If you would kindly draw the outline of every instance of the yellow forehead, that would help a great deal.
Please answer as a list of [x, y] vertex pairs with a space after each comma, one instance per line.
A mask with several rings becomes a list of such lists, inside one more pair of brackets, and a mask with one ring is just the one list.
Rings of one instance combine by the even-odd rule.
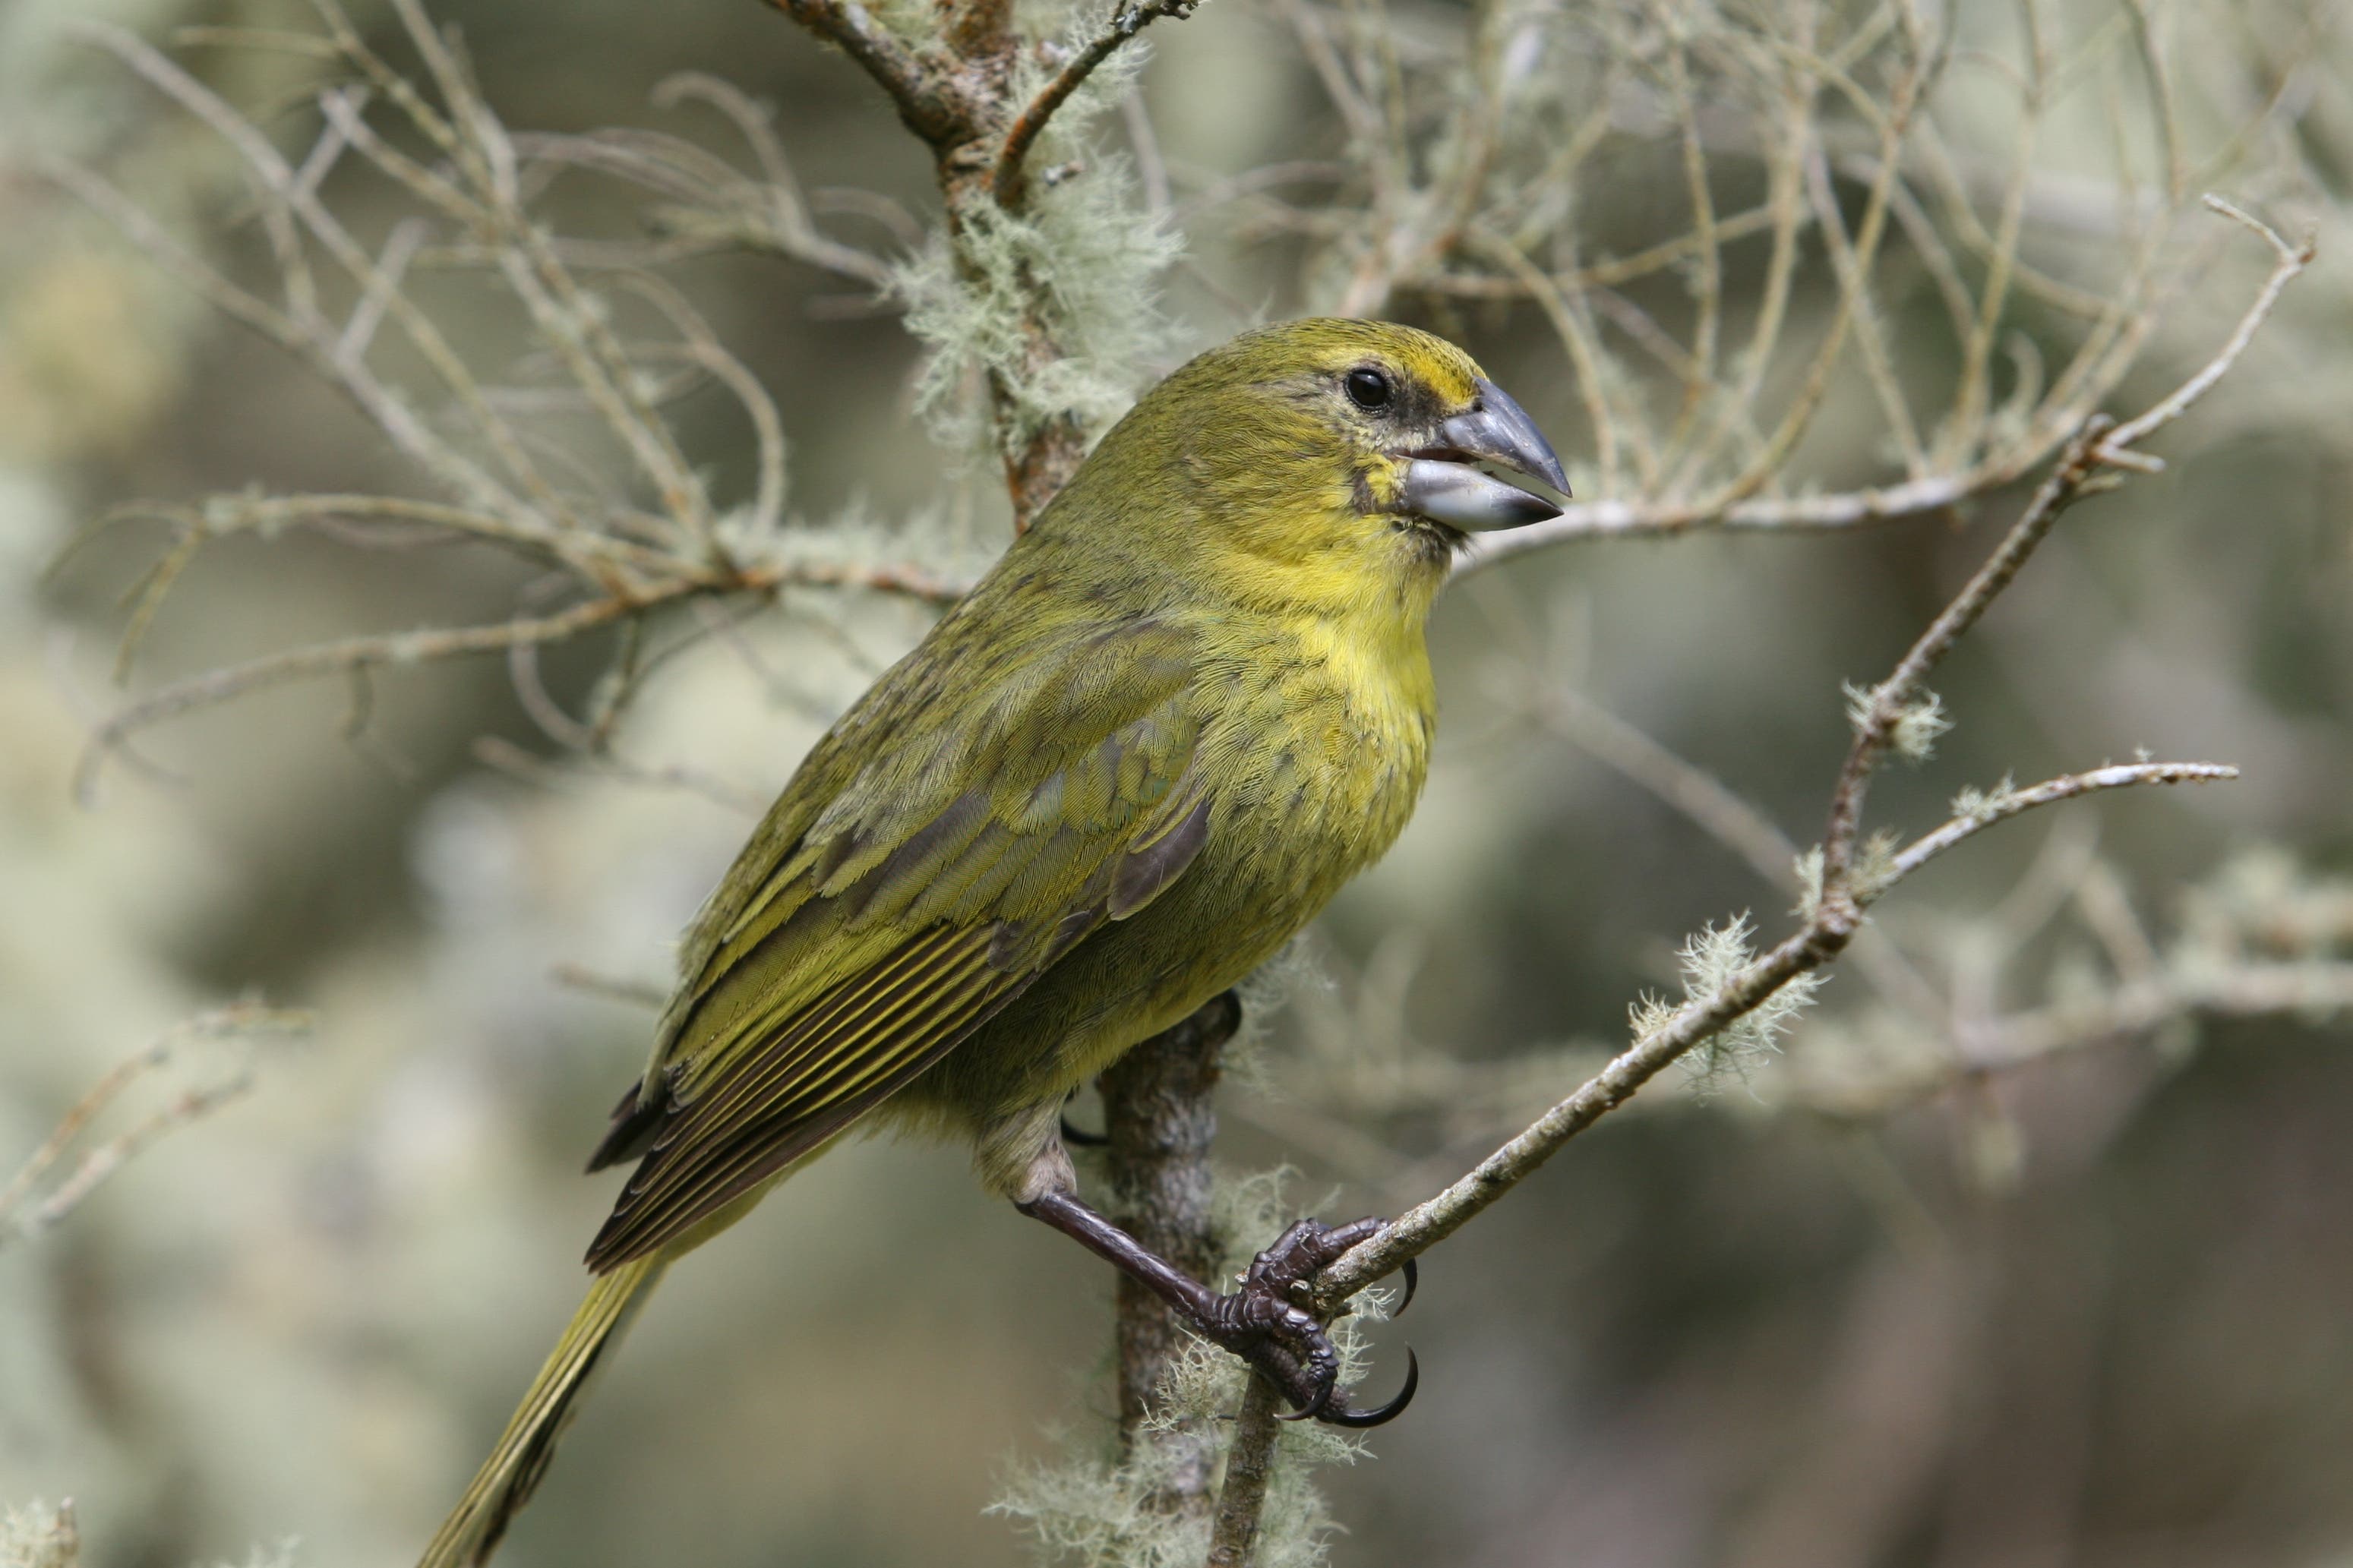
[[1467, 405], [1477, 395], [1476, 382], [1482, 374], [1470, 356], [1454, 345], [1429, 332], [1392, 322], [1308, 317], [1257, 329], [1234, 340], [1224, 352], [1262, 367], [1339, 372], [1368, 361], [1387, 363], [1425, 385], [1449, 405]]

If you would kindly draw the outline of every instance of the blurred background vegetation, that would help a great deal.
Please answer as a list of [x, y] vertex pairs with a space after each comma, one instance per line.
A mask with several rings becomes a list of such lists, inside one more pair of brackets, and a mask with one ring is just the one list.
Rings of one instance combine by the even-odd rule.
[[[1745, 909], [1770, 936], [1793, 901], [1629, 772], [1660, 775], [1610, 714], [1751, 800], [1799, 846], [1811, 842], [1847, 735], [1840, 683], [1883, 672], [1985, 552], [2060, 426], [2038, 405], [2087, 340], [2145, 320], [2107, 405], [2137, 411], [2211, 354], [2270, 263], [2241, 230], [2196, 211], [2190, 174], [2285, 230], [2316, 230], [2322, 257], [2222, 390], [2160, 444], [2170, 466], [2079, 510], [1939, 679], [1955, 728], [1926, 767], [1890, 777], [1879, 810], [1926, 827], [1961, 786], [2027, 781], [2149, 748], [2243, 768], [2241, 782], [2105, 798], [1998, 829], [1877, 912], [1899, 959], [1843, 965], [1781, 1051], [1709, 1084], [1661, 1085], [1427, 1260], [1406, 1326], [1429, 1373], [1377, 1458], [1328, 1474], [1336, 1561], [1364, 1564], [2215, 1563], [2353, 1562], [2353, 1068], [2329, 989], [2353, 953], [2352, 76], [2336, 6], [2064, 0], [2006, 7], [1224, 0], [1151, 34], [1132, 100], [1124, 78], [1045, 163], [1106, 272], [1073, 281], [1088, 398], [1132, 389], [1252, 321], [1311, 309], [1376, 309], [1457, 336], [1575, 456], [1580, 495], [1690, 530], [1589, 540], [1499, 563], [1457, 584], [1433, 628], [1447, 721], [1419, 819], [1398, 851], [1348, 893], [1282, 976], [1252, 1068], [1228, 1087], [1221, 1158], [1236, 1172], [1295, 1166], [1293, 1199], [1330, 1215], [1395, 1212], [1567, 1091], [1647, 989], [1672, 990], [1684, 934]], [[127, 589], [172, 541], [168, 526], [128, 522], [43, 575], [73, 531], [142, 498], [428, 493], [414, 468], [309, 370], [216, 312], [42, 171], [98, 169], [179, 244], [265, 294], [275, 287], [266, 221], [236, 155], [120, 60], [69, 34], [102, 16], [172, 47], [177, 27], [317, 26], [273, 0], [21, 0], [0, 13], [0, 1177], [142, 1042], [171, 1038], [172, 1056], [108, 1110], [103, 1139], [160, 1113], [173, 1126], [60, 1225], [0, 1234], [0, 1504], [70, 1494], [85, 1560], [115, 1568], [241, 1556], [281, 1538], [319, 1565], [408, 1562], [579, 1292], [578, 1253], [611, 1198], [575, 1173], [605, 1110], [641, 1062], [670, 939], [826, 721], [922, 630], [920, 597], [797, 588], [657, 624], [675, 650], [616, 717], [611, 745], [584, 752], [550, 706], [579, 714], [609, 691], [617, 634], [554, 645], [527, 668], [501, 658], [414, 662], [369, 681], [364, 725], [343, 680], [287, 684], [186, 715], [99, 771], [77, 800], [110, 686]], [[1109, 1404], [1108, 1271], [978, 1193], [954, 1151], [862, 1144], [799, 1178], [681, 1271], [602, 1384], [503, 1561], [530, 1563], [1010, 1563], [1029, 1559], [1022, 1532], [979, 1512], [1057, 1427], [1097, 1431]], [[484, 99], [510, 128], [655, 127], [759, 172], [706, 103], [651, 101], [682, 70], [712, 73], [768, 105], [818, 225], [884, 260], [903, 291], [802, 258], [674, 245], [662, 271], [773, 400], [787, 442], [789, 524], [851, 563], [967, 576], [1008, 526], [1003, 489], [952, 416], [976, 362], [928, 360], [900, 301], [938, 346], [942, 268], [921, 262], [938, 199], [924, 152], [842, 58], [751, 3], [448, 2]], [[358, 526], [235, 530], [188, 561], [147, 628], [131, 692], [314, 641], [494, 623], [548, 607], [548, 568], [431, 536], [360, 539]], [[1816, 346], [1841, 332], [1817, 411], [1754, 495], [1804, 512], [1811, 498], [1963, 475], [1961, 504], [1834, 531], [1713, 527], [1723, 487], [1802, 402]], [[415, 286], [556, 466], [571, 416], [512, 299], [460, 270]], [[195, 77], [300, 160], [319, 133], [320, 61], [248, 46], [174, 49]], [[758, 481], [744, 407], [708, 382], [665, 405], [710, 491], [735, 500]], [[649, 198], [576, 168], [532, 193], [566, 235], [635, 242]], [[1778, 176], [1795, 178], [1788, 350], [1757, 362], [1748, 400], [1719, 419], [1770, 293]], [[1883, 184], [1906, 17], [1950, 30], [1917, 125]], [[372, 248], [417, 202], [351, 156], [322, 197]], [[246, 994], [302, 1008], [309, 1039], [169, 1035], [179, 1022]], [[1805, 158], [1776, 162], [1777, 84], [1811, 41]], [[2305, 992], [2240, 995], [2228, 980], [2249, 960], [2292, 967]], [[417, 58], [389, 10], [350, 14], [404, 70]], [[1720, 243], [1672, 248], [1693, 234], [1694, 150]], [[1841, 286], [1882, 203], [1869, 292]]]

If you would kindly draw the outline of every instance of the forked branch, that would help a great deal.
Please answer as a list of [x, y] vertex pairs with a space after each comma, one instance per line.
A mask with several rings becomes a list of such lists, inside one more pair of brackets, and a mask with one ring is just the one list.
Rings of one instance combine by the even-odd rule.
[[1033, 146], [1055, 113], [1106, 59], [1154, 21], [1167, 16], [1181, 20], [1190, 16], [1201, 0], [1133, 0], [1117, 7], [1103, 26], [1014, 117], [1006, 132], [993, 168], [991, 186], [997, 204], [1010, 210], [1019, 207], [1025, 198], [1027, 184], [1026, 162]]

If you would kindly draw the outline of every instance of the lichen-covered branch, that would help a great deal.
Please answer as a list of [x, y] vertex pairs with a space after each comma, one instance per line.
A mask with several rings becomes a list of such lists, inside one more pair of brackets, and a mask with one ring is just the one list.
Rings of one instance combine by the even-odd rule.
[[[185, 678], [132, 700], [97, 726], [80, 781], [149, 725], [288, 681], [335, 677], [356, 683], [396, 667], [558, 643], [610, 626], [631, 630], [673, 607], [807, 587], [862, 588], [943, 605], [970, 580], [929, 563], [860, 553], [824, 532], [786, 528], [789, 489], [781, 422], [767, 394], [684, 298], [625, 253], [573, 260], [528, 204], [518, 147], [413, 0], [397, 13], [431, 71], [438, 104], [385, 63], [332, 6], [322, 8], [326, 36], [264, 34], [258, 41], [335, 62], [374, 91], [334, 86], [317, 94], [321, 139], [300, 162], [288, 159], [211, 88], [124, 30], [91, 23], [82, 33], [219, 135], [244, 161], [271, 246], [280, 299], [237, 284], [177, 243], [132, 199], [90, 169], [52, 158], [39, 167], [225, 311], [305, 361], [358, 410], [439, 497], [227, 494], [192, 504], [119, 508], [75, 539], [127, 521], [163, 521], [173, 537], [133, 593], [117, 673], [126, 678], [142, 637], [189, 563], [223, 538], [306, 529], [361, 545], [479, 542], [568, 579], [576, 603], [482, 625], [423, 627], [288, 648]], [[411, 276], [433, 264], [484, 269], [509, 291], [559, 378], [535, 393], [554, 412], [586, 411], [603, 441], [529, 423], [408, 289]], [[669, 421], [665, 403], [702, 384], [721, 387], [742, 410], [757, 459], [752, 493], [732, 508], [714, 501]], [[320, 193], [328, 171], [356, 157], [421, 207], [371, 252]], [[661, 173], [691, 166], [702, 192], [745, 201], [744, 177], [667, 142], [621, 145], [610, 158], [659, 188]], [[749, 105], [707, 88], [697, 89], [743, 128], [780, 193], [765, 206], [786, 243], [816, 242]], [[410, 386], [381, 368], [376, 339], [389, 330], [428, 368], [429, 383]], [[372, 101], [446, 157], [430, 168], [400, 151], [367, 118]], [[322, 305], [322, 267], [337, 270], [357, 297], [341, 321]], [[560, 141], [543, 150], [556, 163], [594, 162], [603, 143]], [[462, 416], [443, 420], [427, 404], [436, 393]]]
[[[987, 0], [946, 8], [938, 37], [916, 47], [892, 40], [856, 0], [771, 0], [797, 23], [847, 51], [890, 94], [906, 123], [931, 147], [944, 214], [944, 237], [956, 301], [916, 319], [918, 326], [960, 322], [955, 332], [987, 394], [995, 445], [999, 451], [1017, 531], [1026, 524], [1074, 473], [1088, 444], [1092, 412], [1057, 392], [1075, 361], [1093, 357], [1082, 341], [1103, 325], [1088, 318], [1149, 311], [1150, 246], [1137, 251], [1144, 272], [1134, 296], [1091, 312], [1079, 302], [1101, 292], [1106, 280], [1047, 264], [1057, 216], [1038, 199], [1043, 182], [1027, 172], [1032, 154], [1067, 102], [1109, 58], [1154, 19], [1190, 16], [1198, 0], [1140, 0], [1122, 6], [1043, 82], [1032, 87], [1020, 61], [1048, 42], [1018, 35], [1009, 5]], [[1095, 376], [1131, 374], [1127, 365], [1085, 366]]]
[[1030, 151], [1052, 117], [1104, 60], [1155, 20], [1165, 16], [1185, 19], [1198, 7], [1201, 0], [1142, 0], [1120, 5], [1097, 33], [1018, 110], [1005, 132], [991, 176], [992, 192], [998, 205], [1015, 210], [1024, 203], [1028, 176], [1026, 164]]
[[[1221, 1249], [1212, 1228], [1213, 1176], [1208, 1159], [1215, 1134], [1214, 1091], [1220, 1074], [1219, 1053], [1240, 1023], [1240, 1003], [1229, 992], [1218, 996], [1185, 1021], [1134, 1047], [1101, 1077], [1106, 1123], [1107, 1173], [1117, 1223], [1148, 1248], [1200, 1279], [1214, 1276]], [[1219, 1435], [1208, 1422], [1191, 1423], [1186, 1430], [1145, 1431], [1153, 1399], [1183, 1352], [1187, 1336], [1161, 1300], [1123, 1273], [1117, 1283], [1118, 1401], [1122, 1443], [1127, 1450], [1149, 1441], [1163, 1449], [1158, 1472], [1167, 1478], [1155, 1503], [1170, 1513], [1200, 1513], [1208, 1508], [1219, 1447]]]

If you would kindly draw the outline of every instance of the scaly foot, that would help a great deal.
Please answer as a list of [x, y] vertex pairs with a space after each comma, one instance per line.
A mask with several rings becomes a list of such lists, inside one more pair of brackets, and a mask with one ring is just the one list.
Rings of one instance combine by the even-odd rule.
[[[1254, 1259], [1234, 1292], [1211, 1298], [1198, 1312], [1186, 1312], [1202, 1336], [1244, 1359], [1273, 1383], [1297, 1408], [1283, 1419], [1315, 1419], [1353, 1428], [1379, 1426], [1403, 1413], [1418, 1388], [1418, 1362], [1409, 1349], [1409, 1373], [1401, 1392], [1385, 1405], [1359, 1412], [1334, 1400], [1340, 1363], [1324, 1327], [1311, 1310], [1315, 1276], [1352, 1247], [1386, 1229], [1387, 1220], [1367, 1217], [1336, 1228], [1314, 1219], [1300, 1220]], [[1410, 1260], [1405, 1268], [1409, 1303], [1418, 1277]]]

